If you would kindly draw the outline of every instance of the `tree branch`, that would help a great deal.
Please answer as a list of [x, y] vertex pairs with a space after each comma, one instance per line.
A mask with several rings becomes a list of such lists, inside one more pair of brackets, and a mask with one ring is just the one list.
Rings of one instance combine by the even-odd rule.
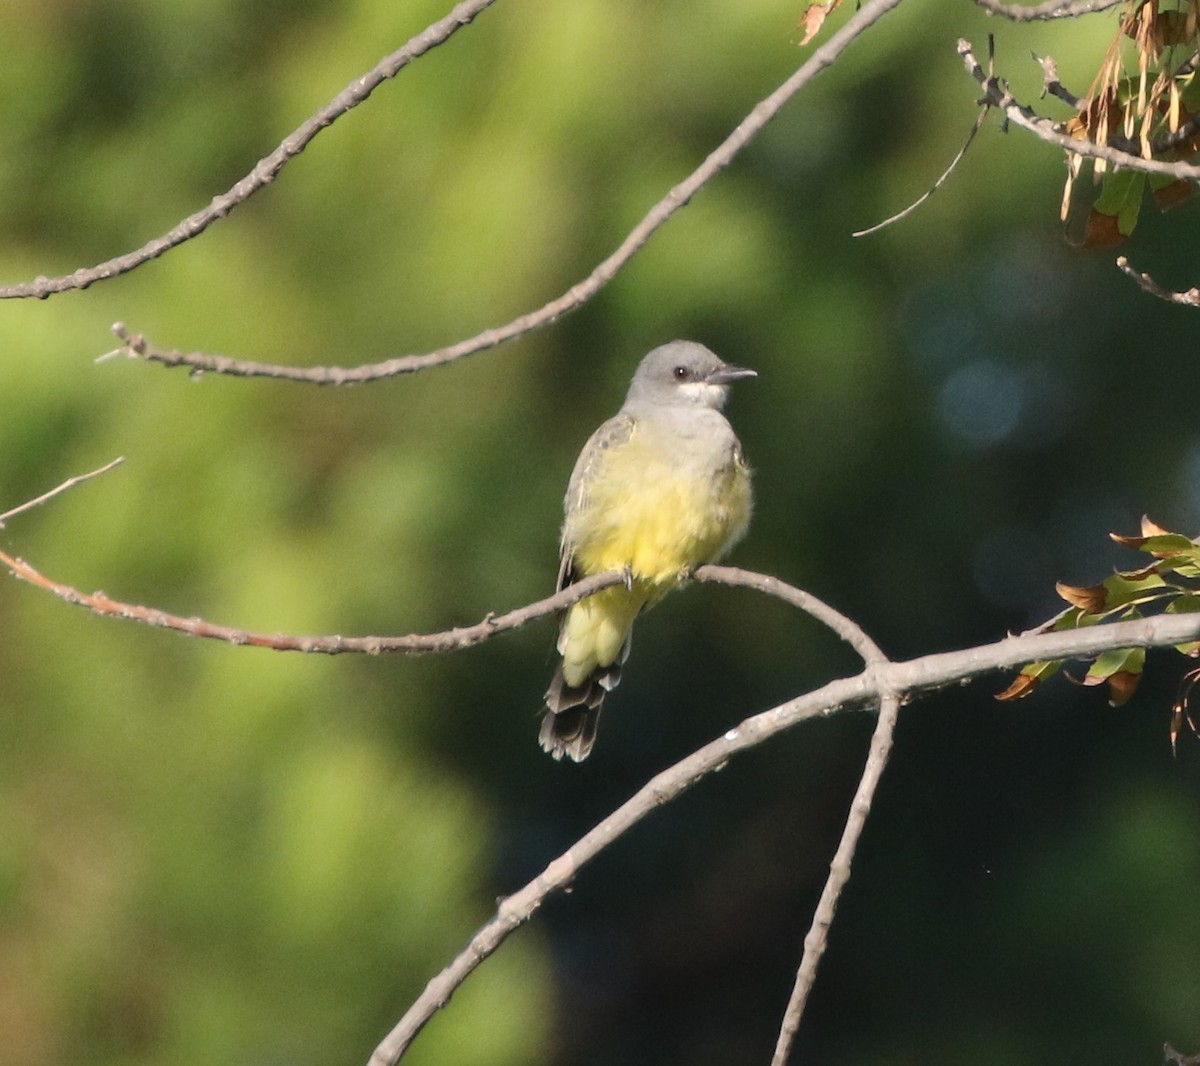
[[0, 529], [4, 528], [7, 520], [30, 510], [47, 502], [53, 498], [79, 484], [99, 476], [111, 470], [124, 461], [124, 457], [118, 457], [102, 467], [85, 474], [72, 477], [56, 487], [43, 494], [0, 515]]
[[[88, 593], [45, 576], [24, 560], [0, 551], [0, 561], [15, 577], [48, 592], [67, 603], [83, 607], [100, 616], [118, 618], [201, 638], [218, 640], [239, 646], [332, 655], [350, 653], [399, 653], [414, 655], [456, 651], [477, 645], [490, 638], [562, 610], [596, 592], [628, 580], [625, 572], [613, 571], [588, 577], [553, 595], [498, 616], [490, 613], [477, 624], [436, 633], [398, 636], [287, 635], [257, 633], [192, 617], [177, 616], [158, 608], [116, 600], [102, 592]], [[816, 618], [853, 646], [868, 664], [886, 660], [881, 651], [857, 624], [813, 595], [769, 576], [727, 566], [705, 565], [691, 575], [699, 582], [751, 588], [784, 601]], [[41, 504], [83, 482], [107, 472], [124, 460], [120, 457], [96, 471], [71, 478], [54, 489], [1, 515], [0, 523]]]
[[855, 793], [839, 845], [830, 866], [830, 870], [804, 942], [804, 952], [785, 1013], [772, 1059], [772, 1066], [786, 1066], [825, 948], [841, 892], [850, 877], [852, 861], [877, 788], [890, 754], [900, 703], [898, 695], [891, 694], [883, 696], [866, 763]]
[[998, 15], [1015, 22], [1021, 22], [1067, 18], [1075, 18], [1088, 14], [1103, 11], [1121, 5], [1126, 0], [1051, 0], [1035, 5], [1027, 5], [1005, 3], [1000, 0], [974, 0], [990, 15]]
[[[187, 619], [149, 606], [118, 601], [101, 592], [89, 594], [41, 574], [27, 562], [0, 552], [0, 562], [16, 577], [49, 592], [68, 603], [83, 606], [100, 616], [116, 617], [195, 636], [275, 650], [331, 654], [397, 652], [419, 654], [450, 651], [472, 646], [500, 633], [561, 610], [597, 591], [628, 580], [628, 575], [619, 570], [589, 577], [544, 599], [498, 616], [490, 614], [478, 624], [433, 634], [386, 637], [298, 636], [257, 634], [193, 617]], [[776, 578], [734, 567], [703, 565], [690, 575], [698, 582], [750, 588], [779, 599], [809, 614], [855, 648], [867, 664], [887, 659], [857, 623], [813, 595]], [[108, 472], [125, 460], [121, 456], [96, 470], [70, 478], [49, 491], [0, 515], [0, 529], [5, 520], [29, 511], [80, 484]]]
[[497, 0], [463, 0], [446, 16], [430, 25], [367, 72], [354, 80], [331, 101], [306, 120], [282, 142], [276, 150], [258, 162], [252, 171], [227, 191], [214, 197], [206, 207], [187, 217], [167, 233], [128, 253], [87, 268], [81, 268], [70, 274], [51, 278], [39, 277], [30, 282], [0, 287], [0, 299], [45, 298], [58, 293], [87, 288], [94, 283], [127, 273], [198, 235], [274, 180], [289, 161], [301, 153], [318, 134], [346, 113], [366, 100], [383, 81], [394, 77], [414, 60], [446, 41], [459, 29], [467, 25]]
[[615, 250], [585, 277], [556, 299], [501, 326], [487, 329], [474, 336], [425, 354], [407, 355], [351, 368], [334, 366], [294, 367], [196, 352], [187, 353], [157, 348], [119, 322], [112, 327], [122, 346], [102, 358], [122, 354], [169, 366], [182, 366], [196, 372], [248, 377], [262, 377], [321, 385], [342, 385], [398, 376], [442, 365], [494, 347], [550, 323], [582, 306], [599, 292], [646, 243], [648, 239], [745, 148], [795, 94], [835, 61], [855, 39], [902, 0], [867, 0], [838, 31], [768, 97], [761, 101], [699, 166], [652, 207]]
[[192, 636], [223, 641], [234, 645], [260, 647], [276, 651], [292, 651], [331, 655], [350, 653], [399, 653], [414, 655], [454, 651], [477, 645], [495, 636], [559, 611], [600, 590], [624, 582], [625, 574], [615, 571], [589, 577], [549, 597], [498, 616], [490, 614], [476, 624], [431, 634], [348, 637], [337, 635], [310, 636], [256, 633], [210, 622], [198, 617], [185, 618], [152, 607], [115, 600], [102, 592], [87, 593], [43, 575], [26, 562], [0, 551], [0, 562], [16, 577], [49, 592], [68, 603], [82, 606], [98, 615], [123, 619]]
[[[805, 720], [912, 696], [1035, 660], [1090, 656], [1115, 648], [1172, 646], [1200, 638], [1200, 614], [1164, 615], [1061, 632], [1024, 634], [986, 645], [899, 662], [871, 665], [854, 677], [840, 679], [749, 718], [656, 776], [517, 892], [501, 901], [495, 914], [440, 973], [434, 977], [371, 1056], [370, 1066], [394, 1066], [426, 1023], [449, 999], [462, 982], [551, 896], [568, 886], [582, 867], [642, 819], [727, 763], [730, 758]], [[867, 772], [878, 775], [891, 730], [877, 725]], [[873, 787], [866, 772], [855, 802], [868, 798]], [[862, 822], [856, 828], [848, 824], [842, 844], [852, 846]], [[820, 907], [814, 925], [824, 919]], [[822, 900], [833, 891], [827, 884]]]
[[1113, 165], [1152, 174], [1158, 174], [1200, 184], [1200, 167], [1182, 162], [1168, 163], [1132, 154], [1110, 145], [1102, 145], [1084, 138], [1070, 136], [1062, 132], [1060, 125], [1036, 113], [1032, 108], [1021, 104], [1011, 94], [1002, 79], [987, 74], [973, 55], [971, 43], [960, 38], [957, 48], [967, 70], [985, 92], [981, 102], [1001, 110], [1009, 121], [1046, 142], [1056, 145], [1070, 153], [1104, 160]]
[[1134, 268], [1125, 256], [1121, 256], [1116, 259], [1116, 264], [1119, 269], [1134, 280], [1142, 290], [1165, 301], [1185, 306], [1194, 307], [1200, 306], [1200, 289], [1194, 286], [1186, 291], [1177, 292], [1166, 289], [1151, 276]]
[[[785, 1064], [819, 966], [840, 895], [850, 875], [853, 857], [890, 752], [900, 703], [916, 694], [1031, 661], [1095, 655], [1110, 649], [1184, 644], [1200, 636], [1200, 614], [1163, 615], [1060, 632], [1034, 631], [984, 646], [897, 663], [890, 661], [859, 625], [822, 601], [773, 577], [731, 567], [705, 566], [695, 571], [695, 580], [749, 588], [782, 599], [827, 625], [857, 650], [866, 664], [863, 671], [751, 717], [654, 778], [519, 891], [501, 902], [495, 915], [430, 983], [373, 1053], [371, 1066], [390, 1066], [398, 1060], [433, 1014], [447, 1003], [458, 986], [553, 894], [569, 884], [579, 869], [656, 808], [672, 800], [733, 756], [802, 721], [838, 711], [881, 707], [865, 766], [804, 944], [804, 951], [775, 1049], [773, 1066]], [[27, 564], [0, 552], [0, 562], [18, 577], [95, 612], [240, 644], [328, 653], [402, 651], [410, 654], [461, 649], [560, 609], [600, 589], [626, 579], [620, 572], [595, 576], [543, 600], [477, 624], [437, 634], [386, 638], [298, 637], [262, 636], [113, 600], [102, 593], [87, 594], [44, 577]], [[115, 466], [117, 459], [96, 471], [72, 478], [47, 493], [5, 513], [0, 519], [20, 514]]]

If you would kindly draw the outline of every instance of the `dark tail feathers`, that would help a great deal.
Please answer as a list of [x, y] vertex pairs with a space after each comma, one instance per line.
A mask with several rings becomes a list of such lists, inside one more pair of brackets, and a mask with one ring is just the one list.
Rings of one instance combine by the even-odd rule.
[[560, 662], [545, 696], [547, 710], [542, 721], [539, 733], [540, 747], [558, 761], [565, 756], [576, 762], [584, 761], [591, 751], [595, 741], [600, 713], [605, 695], [618, 685], [623, 658], [610, 666], [599, 668], [580, 686], [566, 685]]

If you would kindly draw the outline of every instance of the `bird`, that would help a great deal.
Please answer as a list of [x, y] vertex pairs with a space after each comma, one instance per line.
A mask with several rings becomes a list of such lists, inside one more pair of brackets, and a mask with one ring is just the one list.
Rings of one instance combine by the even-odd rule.
[[746, 534], [752, 511], [751, 475], [738, 438], [722, 412], [733, 382], [758, 376], [755, 370], [727, 363], [702, 344], [678, 339], [653, 349], [639, 363], [620, 411], [597, 429], [584, 445], [572, 472], [565, 497], [557, 587], [560, 591], [584, 577], [620, 570], [626, 579], [574, 604], [561, 614], [556, 647], [561, 657], [545, 696], [546, 707], [539, 731], [539, 746], [556, 760], [584, 761], [592, 750], [604, 697], [617, 685], [630, 649], [632, 625], [639, 614], [653, 606], [701, 565], [721, 558]]

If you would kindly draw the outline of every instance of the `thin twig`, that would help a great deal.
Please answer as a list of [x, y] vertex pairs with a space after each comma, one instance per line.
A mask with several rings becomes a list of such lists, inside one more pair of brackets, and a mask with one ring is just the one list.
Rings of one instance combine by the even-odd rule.
[[431, 24], [367, 72], [354, 80], [331, 101], [306, 120], [271, 153], [258, 162], [252, 171], [227, 191], [214, 197], [206, 207], [184, 219], [167, 233], [150, 241], [140, 248], [91, 267], [79, 269], [70, 274], [52, 278], [38, 277], [31, 282], [0, 287], [0, 299], [35, 298], [42, 299], [61, 292], [86, 288], [95, 283], [127, 273], [198, 235], [274, 180], [287, 163], [301, 153], [320, 132], [367, 99], [380, 84], [393, 77], [414, 60], [447, 40], [459, 29], [467, 25], [497, 0], [463, 0], [445, 17]]
[[550, 302], [499, 327], [489, 328], [474, 336], [425, 354], [407, 355], [356, 367], [320, 366], [300, 367], [265, 363], [197, 352], [188, 353], [157, 348], [118, 322], [112, 329], [123, 345], [116, 351], [168, 366], [185, 366], [194, 372], [277, 379], [324, 385], [359, 383], [417, 372], [487, 350], [552, 322], [573, 311], [594, 297], [672, 216], [691, 200], [707, 183], [732, 162], [798, 91], [831, 65], [856, 38], [902, 0], [868, 0], [780, 86], [753, 108], [729, 135], [691, 174], [669, 191], [626, 236], [618, 247], [583, 279]]
[[854, 796], [839, 845], [831, 862], [828, 876], [804, 941], [804, 952], [780, 1030], [772, 1059], [772, 1066], [786, 1066], [817, 972], [817, 968], [826, 948], [840, 895], [850, 876], [853, 858], [876, 792], [891, 751], [900, 702], [898, 695], [890, 694], [883, 697], [867, 760]]
[[861, 237], [873, 234], [911, 214], [930, 198], [945, 183], [964, 157], [983, 124], [986, 117], [988, 108], [982, 107], [965, 142], [948, 167], [929, 189], [915, 201], [899, 212], [870, 227], [852, 233], [852, 237]]
[[865, 708], [897, 696], [901, 699], [1035, 660], [1093, 656], [1105, 650], [1128, 647], [1163, 647], [1200, 638], [1200, 615], [1162, 615], [1068, 631], [1009, 637], [992, 644], [900, 662], [870, 666], [858, 675], [836, 681], [749, 718], [647, 782], [634, 795], [552, 862], [526, 885], [500, 903], [495, 915], [473, 936], [461, 952], [430, 982], [376, 1049], [370, 1060], [371, 1066], [394, 1066], [431, 1018], [470, 974], [550, 897], [568, 886], [582, 867], [640, 821], [728, 762], [732, 757], [803, 721], [841, 711]]
[[1125, 2], [1125, 0], [1047, 0], [1043, 3], [1030, 6], [1006, 3], [1001, 0], [975, 0], [988, 14], [1001, 16], [1015, 22], [1072, 18], [1107, 10]]
[[77, 485], [106, 473], [124, 461], [124, 457], [118, 457], [101, 467], [88, 473], [72, 477], [55, 488], [0, 515], [0, 529], [4, 528], [7, 520], [43, 504], [55, 497]]
[[1043, 85], [1042, 96], [1051, 95], [1061, 100], [1077, 111], [1082, 110], [1083, 104], [1079, 97], [1063, 86], [1059, 78], [1056, 60], [1048, 56], [1040, 56], [1036, 53], [1031, 53], [1034, 60], [1043, 70]]
[[1165, 301], [1184, 306], [1195, 307], [1200, 306], [1200, 288], [1194, 287], [1182, 292], [1171, 291], [1162, 286], [1151, 276], [1134, 268], [1125, 256], [1121, 256], [1116, 259], [1116, 264], [1119, 269], [1134, 280], [1142, 290]]

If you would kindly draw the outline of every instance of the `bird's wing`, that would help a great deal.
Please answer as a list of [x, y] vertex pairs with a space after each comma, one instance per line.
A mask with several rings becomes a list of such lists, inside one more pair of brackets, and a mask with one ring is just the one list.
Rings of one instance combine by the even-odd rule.
[[[564, 511], [567, 516], [578, 513], [587, 507], [589, 490], [607, 454], [611, 449], [628, 441], [633, 434], [636, 426], [636, 419], [628, 413], [620, 413], [602, 424], [587, 441], [578, 458], [571, 476], [564, 502]], [[561, 545], [560, 566], [557, 587], [560, 591], [574, 582], [577, 577], [573, 568], [574, 545], [568, 541], [564, 524], [564, 533]]]

